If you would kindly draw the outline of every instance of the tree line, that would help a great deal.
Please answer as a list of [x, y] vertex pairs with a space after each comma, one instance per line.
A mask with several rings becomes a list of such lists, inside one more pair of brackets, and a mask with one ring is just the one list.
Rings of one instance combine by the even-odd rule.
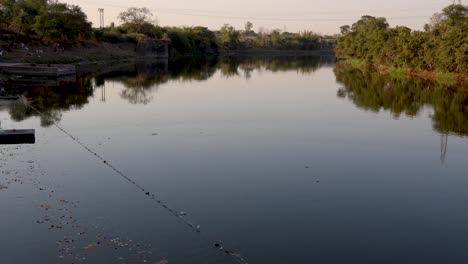
[[251, 22], [247, 22], [244, 30], [238, 30], [227, 24], [217, 30], [211, 30], [205, 27], [159, 27], [154, 20], [154, 16], [149, 9], [132, 7], [120, 13], [118, 19], [121, 23], [117, 26], [113, 23], [104, 28], [93, 28], [86, 15], [79, 6], [62, 3], [55, 0], [0, 0], [0, 29], [12, 32], [30, 37], [37, 40], [59, 42], [74, 44], [83, 41], [134, 42], [142, 38], [153, 38], [171, 40], [171, 52], [176, 55], [197, 54], [215, 54], [219, 52], [232, 52], [243, 50], [263, 49], [270, 50], [302, 50], [331, 49], [334, 45], [332, 36], [325, 37], [310, 31], [294, 33], [278, 30], [269, 31], [261, 29], [256, 33]]
[[364, 16], [354, 24], [341, 27], [341, 36], [337, 39], [336, 56], [341, 58], [361, 60], [368, 64], [377, 64], [400, 68], [405, 68], [428, 71], [450, 72], [464, 74], [468, 73], [468, 6], [460, 4], [452, 4], [433, 16], [430, 23], [425, 25], [424, 30], [412, 30], [404, 26], [390, 27], [385, 18], [380, 18], [369, 16]]
[[119, 20], [123, 23], [116, 27], [114, 23], [103, 29], [103, 35], [104, 39], [115, 38], [120, 34], [151, 38], [166, 39], [171, 41], [172, 52], [178, 54], [214, 54], [220, 52], [232, 52], [258, 49], [267, 50], [308, 50], [327, 49], [331, 50], [334, 46], [334, 36], [322, 36], [310, 31], [306, 31], [298, 33], [291, 33], [286, 31], [276, 30], [268, 31], [261, 28], [258, 33], [253, 30], [253, 23], [247, 22], [244, 30], [238, 30], [228, 24], [223, 25], [220, 29], [214, 31], [207, 28], [198, 26], [194, 27], [161, 27], [156, 25], [152, 19], [154, 16], [148, 8], [137, 8], [133, 7], [119, 14]]

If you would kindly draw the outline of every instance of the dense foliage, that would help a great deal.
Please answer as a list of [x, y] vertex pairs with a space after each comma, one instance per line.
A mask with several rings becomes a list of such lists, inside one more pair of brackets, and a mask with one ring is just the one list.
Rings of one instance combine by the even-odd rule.
[[161, 29], [168, 38], [171, 44], [170, 46], [172, 55], [185, 55], [189, 54], [194, 55], [205, 55], [214, 54], [218, 53], [218, 45], [217, 45], [214, 32], [204, 27], [186, 27], [182, 28], [172, 27], [167, 27]]
[[421, 70], [464, 73], [468, 73], [468, 6], [460, 4], [453, 4], [443, 9], [442, 13], [434, 15], [430, 24], [426, 25], [424, 31], [414, 31], [406, 27], [390, 28], [385, 18], [378, 18], [370, 16], [364, 16], [351, 26], [341, 26], [341, 35], [338, 39], [336, 50], [336, 56], [343, 58], [349, 58], [362, 60], [370, 64], [381, 64], [401, 68], [408, 68]]
[[19, 33], [42, 39], [65, 42], [74, 42], [91, 38], [92, 32], [91, 24], [79, 6], [70, 5], [54, 1], [40, 0], [0, 0], [0, 24], [7, 29], [13, 30]]

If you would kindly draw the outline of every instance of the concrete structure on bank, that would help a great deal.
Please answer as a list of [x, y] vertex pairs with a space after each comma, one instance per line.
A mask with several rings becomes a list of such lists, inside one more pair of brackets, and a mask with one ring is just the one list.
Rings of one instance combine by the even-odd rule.
[[0, 130], [0, 145], [22, 144], [34, 144], [35, 142], [35, 130], [33, 129], [23, 129], [19, 130]]
[[49, 78], [54, 77], [54, 78], [62, 76], [72, 75], [76, 75], [76, 68], [74, 65], [44, 64], [39, 64], [17, 63], [0, 63], [0, 72], [16, 75], [27, 76], [47, 77]]
[[152, 58], [165, 59], [169, 57], [169, 41], [165, 40], [139, 40], [137, 44], [136, 51], [137, 56], [143, 58]]

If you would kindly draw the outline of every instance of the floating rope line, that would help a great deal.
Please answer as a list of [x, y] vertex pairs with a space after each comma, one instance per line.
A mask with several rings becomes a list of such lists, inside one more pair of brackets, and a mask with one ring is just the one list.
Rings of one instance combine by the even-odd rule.
[[22, 101], [25, 106], [28, 107], [42, 117], [48, 120], [63, 133], [77, 143], [87, 151], [98, 159], [109, 168], [128, 182], [134, 186], [151, 199], [190, 228], [202, 237], [206, 241], [212, 244], [212, 247], [232, 257], [233, 260], [241, 264], [248, 264], [247, 260], [242, 255], [239, 251], [235, 250], [231, 247], [226, 246], [222, 241], [213, 239], [200, 229], [200, 226], [188, 220], [184, 211], [176, 210], [161, 199], [159, 195], [152, 193], [148, 191], [134, 180], [128, 176], [111, 164], [103, 157], [94, 151], [65, 129], [59, 125], [49, 117], [30, 104], [26, 98], [22, 96]]

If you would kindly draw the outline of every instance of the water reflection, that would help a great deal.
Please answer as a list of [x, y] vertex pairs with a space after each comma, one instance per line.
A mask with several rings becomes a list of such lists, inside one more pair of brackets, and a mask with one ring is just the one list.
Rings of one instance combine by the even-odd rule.
[[50, 126], [54, 122], [61, 120], [62, 112], [66, 111], [79, 109], [89, 103], [89, 99], [93, 94], [93, 88], [90, 79], [83, 78], [76, 81], [62, 81], [53, 86], [31, 85], [14, 88], [14, 93], [23, 95], [29, 100], [30, 104], [40, 111], [44, 116], [39, 115], [21, 102], [15, 102], [4, 106], [4, 109], [8, 111], [12, 120], [19, 122], [34, 116], [40, 117], [41, 122], [41, 126]]
[[462, 136], [468, 136], [468, 91], [467, 87], [461, 87], [454, 84], [447, 84], [426, 80], [418, 79], [398, 78], [384, 77], [377, 73], [369, 71], [363, 71], [346, 65], [342, 63], [338, 63], [335, 68], [336, 80], [345, 86], [338, 91], [338, 97], [347, 98], [353, 102], [357, 107], [370, 111], [378, 112], [381, 110], [391, 111], [396, 119], [403, 114], [410, 117], [417, 116], [425, 106], [430, 106], [433, 110], [432, 118], [434, 129], [442, 134], [456, 134]]
[[[29, 82], [27, 86], [10, 83], [9, 91], [18, 94], [22, 94], [31, 100], [31, 104], [49, 118], [41, 118], [41, 126], [50, 126], [52, 121], [57, 122], [61, 120], [62, 112], [81, 108], [89, 102], [89, 98], [93, 96], [97, 88], [102, 88], [101, 93], [102, 101], [105, 101], [105, 87], [106, 81], [121, 83], [126, 88], [121, 91], [120, 96], [132, 104], [149, 104], [154, 98], [159, 86], [171, 81], [204, 81], [209, 79], [217, 72], [227, 78], [239, 76], [241, 70], [246, 79], [250, 78], [253, 70], [277, 72], [284, 71], [296, 71], [304, 74], [313, 72], [325, 65], [332, 66], [335, 58], [329, 57], [285, 57], [237, 57], [196, 59], [192, 58], [168, 62], [167, 60], [145, 61], [139, 61], [134, 64], [119, 65], [109, 68], [108, 72], [81, 76], [77, 81], [67, 80], [44, 81], [33, 83]], [[1, 108], [7, 110], [14, 121], [22, 121], [37, 114], [18, 102]]]
[[101, 75], [96, 77], [103, 80], [120, 82], [126, 89], [122, 92], [121, 96], [134, 104], [140, 103], [147, 104], [152, 100], [152, 93], [156, 91], [159, 86], [170, 81], [204, 81], [210, 79], [218, 70], [224, 77], [228, 78], [240, 75], [239, 70], [243, 71], [245, 79], [250, 79], [252, 70], [264, 70], [273, 72], [286, 71], [297, 71], [303, 73], [311, 73], [323, 66], [333, 64], [333, 58], [327, 57], [280, 57], [270, 58], [227, 57], [227, 58], [186, 59], [174, 61], [169, 63], [162, 61], [156, 62], [141, 61], [124, 69]]
[[96, 77], [103, 84], [108, 81], [118, 82], [126, 88], [121, 92], [121, 97], [133, 104], [148, 104], [154, 99], [153, 95], [157, 90], [159, 86], [172, 80], [189, 81], [193, 80], [200, 81], [209, 79], [216, 72], [216, 61], [186, 60], [172, 62], [169, 64], [167, 60], [161, 60], [157, 61], [140, 61], [133, 65], [128, 65], [116, 71], [100, 75]]
[[329, 56], [289, 56], [270, 58], [272, 57], [257, 57], [232, 57], [226, 58], [220, 62], [220, 68], [222, 73], [226, 76], [239, 75], [238, 70], [242, 70], [246, 79], [250, 78], [250, 73], [254, 70], [263, 70], [271, 72], [276, 72], [295, 71], [300, 73], [309, 74], [314, 72], [320, 68], [326, 66], [330, 66], [334, 65], [335, 59]]

